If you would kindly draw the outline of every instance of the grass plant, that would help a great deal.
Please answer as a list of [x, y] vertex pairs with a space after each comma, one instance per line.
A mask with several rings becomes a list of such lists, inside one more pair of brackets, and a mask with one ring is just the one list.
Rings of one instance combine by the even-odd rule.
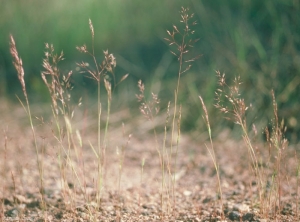
[[[197, 23], [196, 21], [192, 21], [195, 14], [189, 12], [189, 8], [181, 7], [180, 14], [180, 26], [173, 25], [173, 31], [166, 30], [169, 37], [164, 39], [168, 42], [169, 46], [174, 46], [175, 50], [172, 49], [171, 52], [178, 60], [179, 67], [177, 77], [177, 83], [176, 87], [174, 91], [174, 109], [172, 118], [171, 141], [170, 153], [168, 155], [170, 158], [170, 162], [168, 162], [170, 168], [169, 173], [171, 177], [172, 182], [172, 186], [169, 188], [172, 192], [173, 210], [175, 210], [176, 202], [175, 194], [176, 176], [176, 170], [178, 151], [180, 139], [180, 127], [182, 111], [182, 107], [180, 103], [178, 106], [178, 99], [181, 79], [182, 75], [189, 71], [192, 66], [192, 63], [198, 59], [200, 55], [193, 56], [190, 51], [194, 46], [194, 44], [200, 39], [195, 39], [193, 35], [195, 32], [194, 27]], [[175, 152], [173, 149], [173, 142], [176, 137], [176, 147]], [[177, 125], [177, 132], [174, 130]], [[172, 157], [174, 152], [174, 158]]]
[[209, 136], [210, 146], [205, 145], [213, 162], [217, 177], [218, 187], [218, 191], [220, 199], [221, 205], [221, 212], [222, 220], [224, 220], [224, 205], [222, 189], [221, 182], [219, 166], [218, 161], [216, 156], [212, 138], [212, 133], [210, 125], [209, 117], [207, 109], [205, 104], [201, 96], [199, 96], [200, 102], [201, 102], [204, 113], [204, 114], [203, 118], [207, 127], [208, 132]]
[[[229, 118], [235, 123], [241, 126], [242, 131], [243, 139], [248, 149], [248, 153], [250, 157], [252, 168], [256, 177], [259, 193], [259, 197], [261, 201], [263, 198], [262, 192], [264, 188], [262, 171], [260, 170], [258, 158], [256, 154], [255, 149], [253, 145], [249, 136], [247, 123], [246, 116], [246, 110], [248, 110], [244, 100], [241, 96], [239, 89], [241, 82], [239, 77], [235, 78], [232, 86], [228, 86], [225, 80], [225, 74], [221, 75], [219, 71], [217, 71], [217, 76], [219, 83], [220, 88], [216, 92], [216, 108], [220, 110], [222, 113], [229, 114]], [[225, 103], [224, 100], [230, 104], [229, 108]]]
[[295, 158], [297, 163], [296, 178], [296, 196], [295, 198], [296, 208], [295, 212], [296, 210], [296, 218], [300, 217], [299, 216], [299, 200], [298, 202], [299, 198], [299, 188], [300, 182], [299, 184], [300, 174], [300, 167], [299, 158], [298, 160], [297, 155], [295, 155]]
[[161, 217], [162, 220], [163, 216], [164, 201], [165, 179], [165, 172], [164, 168], [165, 164], [164, 153], [164, 147], [162, 151], [160, 150], [159, 145], [156, 127], [154, 123], [154, 118], [158, 113], [160, 108], [159, 106], [159, 102], [160, 102], [157, 95], [152, 92], [152, 94], [151, 92], [152, 97], [150, 101], [145, 97], [145, 86], [140, 79], [138, 82], [139, 94], [136, 95], [137, 99], [140, 104], [140, 105], [139, 109], [141, 113], [147, 120], [152, 122], [153, 126], [153, 131], [155, 143], [155, 148], [158, 154], [162, 177], [161, 175], [161, 186], [160, 195]]
[[[156, 145], [156, 149], [160, 160], [161, 170], [161, 210], [162, 214], [161, 219], [163, 219], [164, 205], [166, 205], [167, 211], [167, 215], [170, 211], [170, 205], [172, 205], [173, 214], [176, 210], [176, 196], [175, 192], [176, 188], [176, 173], [177, 159], [181, 132], [180, 130], [182, 110], [182, 106], [178, 104], [178, 100], [181, 76], [185, 73], [189, 71], [192, 66], [192, 63], [200, 57], [199, 55], [191, 58], [189, 51], [198, 40], [193, 38], [194, 31], [192, 28], [198, 23], [195, 21], [191, 21], [195, 15], [189, 13], [189, 9], [182, 7], [180, 11], [180, 17], [181, 15], [180, 24], [179, 29], [175, 24], [172, 31], [167, 30], [168, 38], [165, 38], [169, 45], [175, 47], [175, 50], [171, 49], [171, 53], [177, 58], [179, 66], [177, 76], [177, 84], [174, 93], [173, 112], [171, 118], [171, 128], [170, 137], [169, 137], [167, 127], [169, 123], [171, 102], [169, 102], [167, 106], [167, 115], [164, 128], [164, 136], [161, 151], [159, 148], [155, 125], [153, 129]], [[154, 105], [159, 103], [157, 95], [152, 92], [152, 100], [150, 101], [145, 100], [145, 94], [144, 96], [145, 87], [140, 80], [138, 83], [140, 93], [137, 97], [139, 102], [141, 102], [140, 111], [147, 119], [153, 122], [154, 114], [157, 114], [159, 109]], [[170, 140], [170, 149], [167, 149], [166, 144], [168, 137]], [[173, 141], [176, 141], [176, 145], [174, 149]], [[167, 203], [163, 202], [166, 197]]]
[[[141, 164], [141, 169], [140, 184], [140, 190], [141, 190], [143, 183], [143, 178], [144, 168], [145, 162], [145, 158], [143, 158]], [[142, 206], [141, 197], [141, 191], [139, 191], [138, 203], [138, 207], [139, 213], [140, 215], [141, 209], [141, 204]]]
[[275, 95], [273, 89], [271, 92], [273, 104], [273, 111], [274, 117], [273, 117], [271, 133], [268, 132], [268, 128], [265, 129], [266, 134], [266, 138], [269, 145], [269, 150], [274, 150], [275, 153], [273, 159], [274, 163], [272, 165], [272, 179], [270, 191], [268, 199], [268, 202], [264, 205], [269, 207], [263, 207], [262, 210], [266, 217], [270, 211], [275, 215], [281, 212], [282, 208], [282, 199], [281, 195], [282, 185], [285, 176], [282, 173], [283, 164], [284, 158], [284, 153], [288, 146], [288, 140], [284, 137], [284, 133], [286, 129], [283, 119], [280, 124], [277, 106]]
[[[51, 107], [54, 121], [56, 128], [53, 135], [58, 142], [58, 163], [60, 171], [61, 179], [61, 187], [63, 188], [64, 198], [67, 204], [70, 197], [71, 204], [74, 205], [73, 200], [73, 196], [67, 197], [67, 193], [69, 193], [69, 189], [66, 178], [66, 167], [69, 166], [76, 177], [80, 185], [80, 180], [78, 176], [77, 170], [73, 164], [71, 155], [71, 148], [74, 148], [78, 160], [78, 153], [77, 148], [74, 144], [72, 129], [71, 120], [74, 114], [74, 108], [70, 104], [70, 100], [71, 96], [70, 91], [72, 87], [70, 83], [70, 79], [72, 74], [72, 70], [66, 75], [62, 75], [58, 67], [58, 63], [63, 60], [63, 52], [59, 55], [55, 53], [53, 45], [46, 43], [45, 46], [46, 51], [45, 54], [45, 58], [43, 61], [43, 66], [45, 70], [41, 72], [41, 76], [49, 92], [51, 99], [52, 103]], [[67, 135], [67, 145], [65, 145], [64, 140], [64, 135]], [[79, 185], [80, 189], [83, 186]]]
[[[85, 45], [76, 48], [80, 52], [86, 54], [91, 57], [94, 63], [95, 70], [90, 67], [88, 63], [84, 62], [78, 63], [77, 65], [82, 68], [82, 73], [87, 73], [90, 75], [89, 77], [97, 82], [98, 113], [98, 135], [97, 150], [95, 153], [98, 160], [98, 168], [97, 191], [97, 205], [99, 209], [101, 202], [101, 196], [103, 191], [104, 181], [103, 176], [104, 178], [105, 164], [106, 158], [105, 156], [108, 143], [108, 130], [110, 117], [110, 113], [112, 97], [112, 85], [109, 79], [109, 74], [113, 79], [114, 89], [116, 86], [127, 78], [128, 74], [124, 75], [117, 84], [116, 79], [114, 72], [116, 65], [116, 60], [113, 54], [109, 54], [107, 50], [103, 52], [104, 56], [104, 59], [100, 64], [97, 60], [96, 55], [95, 57], [94, 42], [95, 34], [93, 25], [91, 20], [89, 18], [89, 26], [91, 34], [92, 42], [92, 48], [90, 53]], [[104, 136], [103, 140], [101, 137], [101, 117], [102, 113], [101, 96], [101, 83], [105, 83], [104, 84], [107, 94], [107, 113], [105, 127]], [[92, 145], [92, 149], [94, 149]]]
[[[219, 71], [217, 71], [217, 76], [220, 88], [216, 92], [216, 108], [220, 110], [223, 113], [227, 115], [226, 117], [241, 127], [242, 136], [248, 151], [250, 161], [250, 165], [253, 171], [256, 181], [259, 207], [261, 215], [266, 218], [268, 218], [270, 214], [276, 215], [280, 213], [282, 209], [281, 194], [283, 179], [282, 171], [283, 153], [288, 148], [288, 142], [284, 135], [286, 128], [283, 121], [279, 123], [278, 111], [274, 91], [271, 91], [271, 93], [273, 104], [273, 112], [274, 116], [272, 122], [271, 133], [266, 126], [265, 133], [268, 146], [268, 157], [266, 162], [262, 151], [258, 150], [250, 136], [246, 114], [249, 107], [246, 104], [240, 92], [241, 81], [239, 77], [235, 78], [232, 85], [227, 85], [225, 78], [225, 74], [221, 75]], [[252, 124], [254, 131], [257, 131], [254, 124]], [[266, 164], [267, 169], [263, 168]]]
[[24, 76], [24, 72], [22, 60], [19, 56], [17, 50], [15, 41], [12, 35], [10, 35], [10, 52], [13, 58], [13, 62], [14, 66], [17, 71], [19, 81], [20, 81], [23, 93], [25, 100], [25, 105], [19, 97], [17, 97], [19, 101], [24, 109], [28, 117], [34, 142], [34, 144], [36, 155], [36, 160], [38, 168], [39, 174], [39, 187], [41, 198], [42, 208], [43, 212], [46, 211], [46, 206], [44, 198], [44, 188], [42, 163], [40, 159], [40, 155], [38, 146], [37, 141], [36, 133], [34, 128], [30, 106], [25, 83]]
[[[119, 160], [119, 167], [118, 184], [118, 205], [117, 220], [120, 221], [121, 219], [121, 210], [122, 206], [121, 201], [121, 180], [123, 171], [124, 163], [124, 162], [126, 147], [127, 149], [130, 142], [130, 140], [132, 135], [130, 134], [127, 139], [126, 143], [122, 144], [121, 148], [120, 150], [118, 146], [117, 149], [117, 153]], [[125, 127], [123, 122], [123, 127], [122, 125], [123, 131], [123, 139], [126, 140], [126, 136], [124, 127]]]

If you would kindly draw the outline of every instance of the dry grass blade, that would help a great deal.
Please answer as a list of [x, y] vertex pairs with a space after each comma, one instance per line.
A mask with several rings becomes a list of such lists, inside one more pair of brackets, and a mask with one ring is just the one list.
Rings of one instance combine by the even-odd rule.
[[224, 207], [223, 194], [221, 184], [221, 182], [219, 166], [216, 156], [214, 148], [212, 139], [212, 135], [209, 118], [208, 112], [205, 104], [201, 96], [199, 96], [200, 101], [202, 105], [202, 109], [203, 109], [205, 116], [203, 116], [203, 118], [207, 127], [210, 141], [210, 147], [209, 147], [206, 145], [205, 145], [210, 155], [214, 165], [216, 171], [218, 184], [220, 198], [221, 204], [221, 210], [222, 219], [224, 219], [225, 218], [224, 213]]

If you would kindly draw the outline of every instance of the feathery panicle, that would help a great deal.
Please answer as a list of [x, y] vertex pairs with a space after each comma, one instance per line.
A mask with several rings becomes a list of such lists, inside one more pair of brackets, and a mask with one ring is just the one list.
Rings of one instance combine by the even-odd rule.
[[[59, 55], [54, 53], [54, 45], [46, 43], [45, 46], [46, 51], [45, 52], [45, 58], [43, 59], [43, 63], [44, 71], [41, 72], [42, 79], [47, 87], [51, 97], [52, 103], [54, 110], [57, 115], [61, 109], [62, 113], [68, 112], [68, 114], [72, 113], [71, 108], [66, 104], [70, 99], [70, 95], [69, 91], [72, 90], [72, 86], [70, 82], [71, 80], [72, 70], [66, 75], [62, 75], [58, 67], [58, 63], [63, 60], [63, 51]], [[59, 106], [58, 102], [61, 104]]]
[[199, 96], [200, 102], [201, 100], [202, 107], [204, 111], [205, 117], [202, 118], [204, 119], [209, 131], [210, 136], [211, 135], [211, 131], [210, 124], [209, 120], [208, 113], [206, 106], [201, 96]]
[[15, 41], [12, 35], [10, 35], [10, 52], [13, 58], [13, 64], [16, 69], [18, 74], [18, 78], [21, 84], [23, 93], [27, 101], [28, 98], [25, 85], [24, 75], [24, 71], [22, 61], [23, 60], [19, 57], [15, 42]]
[[89, 26], [92, 36], [93, 38], [94, 36], [94, 29], [91, 19], [89, 19]]
[[146, 100], [144, 94], [145, 89], [144, 85], [140, 79], [138, 82], [138, 86], [140, 93], [141, 94], [136, 94], [136, 96], [139, 103], [140, 101], [140, 106], [139, 108], [140, 112], [144, 115], [146, 119], [151, 120], [153, 120], [153, 116], [157, 114], [159, 114], [158, 113], [160, 109], [158, 103], [159, 105], [160, 101], [157, 95], [158, 94], [151, 93], [152, 97], [153, 98], [149, 101]]
[[[179, 28], [175, 25], [173, 25], [173, 30], [171, 31], [167, 30], [167, 35], [168, 33], [169, 38], [163, 38], [169, 43], [170, 47], [172, 44], [176, 50], [170, 50], [171, 53], [175, 56], [176, 56], [180, 64], [179, 75], [179, 76], [182, 74], [187, 72], [192, 66], [192, 62], [193, 62], [200, 58], [201, 55], [197, 55], [193, 57], [188, 57], [187, 55], [189, 52], [191, 48], [193, 48], [195, 43], [199, 41], [199, 39], [195, 39], [194, 40], [193, 35], [196, 31], [191, 28], [197, 24], [197, 22], [196, 21], [192, 22], [189, 21], [194, 18], [194, 14], [189, 14], [189, 8], [186, 8], [182, 7], [180, 13], [181, 18], [180, 23], [184, 23], [182, 29]], [[185, 56], [187, 58], [182, 58]]]
[[85, 44], [84, 45], [79, 47], [80, 46], [76, 46], [76, 48], [79, 52], [83, 53], [87, 53], [87, 51], [88, 53], [87, 48]]

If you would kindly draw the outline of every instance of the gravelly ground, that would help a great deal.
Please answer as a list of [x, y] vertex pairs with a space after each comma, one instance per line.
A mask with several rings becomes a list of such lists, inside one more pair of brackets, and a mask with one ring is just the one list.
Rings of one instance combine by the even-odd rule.
[[[64, 181], [60, 173], [57, 156], [58, 152], [58, 145], [52, 135], [51, 128], [48, 124], [36, 125], [40, 156], [43, 164], [43, 180], [45, 207], [43, 211], [39, 185], [39, 173], [37, 168], [36, 159], [30, 128], [25, 126], [26, 117], [21, 109], [13, 109], [7, 104], [2, 104], [2, 113], [6, 116], [1, 119], [2, 133], [0, 151], [0, 179], [1, 183], [0, 192], [0, 221], [72, 221], [224, 221], [300, 221], [296, 211], [297, 191], [296, 169], [297, 165], [295, 154], [300, 148], [295, 144], [284, 151], [282, 166], [280, 197], [281, 207], [273, 207], [276, 203], [268, 196], [272, 191], [272, 172], [268, 172], [268, 156], [263, 143], [258, 143], [259, 156], [264, 164], [265, 174], [269, 181], [265, 188], [266, 202], [261, 204], [257, 196], [257, 184], [249, 163], [248, 153], [243, 141], [234, 141], [230, 139], [230, 133], [225, 132], [221, 137], [214, 140], [214, 145], [220, 168], [221, 183], [223, 196], [223, 210], [219, 196], [216, 173], [211, 159], [203, 141], [193, 139], [187, 135], [182, 135], [177, 159], [175, 191], [173, 196], [172, 188], [166, 188], [163, 200], [163, 207], [161, 203], [161, 169], [153, 135], [138, 121], [125, 125], [125, 135], [132, 134], [129, 145], [125, 149], [120, 186], [118, 187], [121, 146], [126, 144], [127, 136], [122, 136], [122, 127], [113, 127], [110, 132], [105, 164], [106, 168], [100, 209], [97, 208], [95, 186], [97, 175], [97, 159], [88, 142], [96, 144], [96, 133], [85, 132], [83, 147], [78, 150], [78, 160], [73, 148], [70, 152], [71, 160], [64, 167]], [[272, 212], [262, 213], [261, 209], [267, 209], [269, 202], [273, 204], [270, 208]], [[163, 135], [158, 135], [158, 142], [162, 145]], [[142, 160], [146, 160], [143, 168]], [[168, 141], [166, 147], [171, 147]], [[279, 195], [276, 199], [278, 204]]]

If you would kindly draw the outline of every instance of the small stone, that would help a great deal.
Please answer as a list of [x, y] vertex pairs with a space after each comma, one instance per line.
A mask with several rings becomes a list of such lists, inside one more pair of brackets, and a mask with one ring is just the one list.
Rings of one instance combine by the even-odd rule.
[[241, 215], [240, 214], [238, 211], [231, 211], [228, 216], [229, 219], [234, 221], [239, 220], [240, 220]]
[[202, 215], [207, 216], [211, 215], [210, 214], [210, 212], [206, 210], [202, 210]]
[[206, 197], [202, 202], [204, 204], [209, 203], [212, 199], [210, 197]]
[[10, 217], [14, 218], [18, 216], [20, 212], [19, 211], [17, 208], [13, 208], [13, 209], [6, 211], [5, 215], [9, 217]]
[[189, 196], [193, 193], [191, 191], [187, 190], [186, 190], [182, 193], [186, 196]]
[[22, 195], [16, 195], [18, 194], [14, 195], [14, 200], [18, 203], [29, 203], [29, 201]]
[[253, 221], [254, 220], [254, 216], [255, 216], [253, 213], [250, 212], [246, 213], [246, 214], [242, 216], [242, 220], [245, 221]]
[[233, 206], [233, 210], [235, 211], [244, 212], [249, 212], [250, 211], [250, 207], [248, 205], [244, 204], [236, 204]]

